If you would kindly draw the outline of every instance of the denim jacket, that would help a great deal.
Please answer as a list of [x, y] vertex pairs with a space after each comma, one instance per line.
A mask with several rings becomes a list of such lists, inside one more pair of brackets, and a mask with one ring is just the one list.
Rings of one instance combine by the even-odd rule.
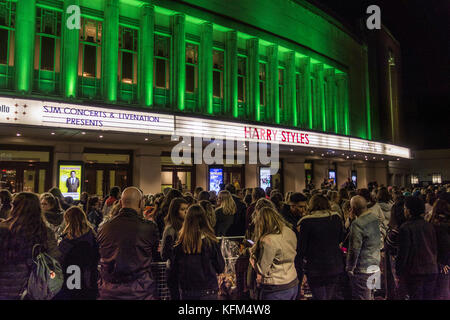
[[377, 268], [380, 263], [380, 222], [376, 214], [369, 210], [368, 210], [355, 219], [351, 225], [349, 239], [349, 247], [347, 257], [347, 265], [346, 270], [355, 272], [356, 273], [372, 273], [371, 268]]

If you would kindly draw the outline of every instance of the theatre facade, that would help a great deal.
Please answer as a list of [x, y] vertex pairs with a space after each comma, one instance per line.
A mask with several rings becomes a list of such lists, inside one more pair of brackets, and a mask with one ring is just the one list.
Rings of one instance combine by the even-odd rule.
[[[363, 36], [354, 33], [337, 19], [307, 2], [287, 0], [257, 2], [250, 0], [209, 1], [67, 0], [32, 0], [0, 1], [0, 187], [14, 191], [44, 192], [52, 186], [59, 186], [73, 170], [81, 181], [79, 190], [104, 196], [112, 186], [138, 186], [146, 193], [155, 193], [172, 186], [191, 191], [197, 185], [209, 190], [217, 187], [218, 182], [232, 183], [239, 187], [273, 186], [284, 191], [301, 191], [309, 182], [319, 186], [324, 179], [331, 179], [340, 186], [350, 177], [361, 187], [373, 180], [381, 184], [407, 185], [409, 179], [398, 163], [411, 157], [409, 149], [397, 144], [398, 100], [384, 104], [373, 84], [380, 78], [372, 70], [373, 54]], [[227, 161], [212, 163], [196, 162], [194, 152], [185, 163], [173, 162], [172, 148], [183, 143], [194, 149], [194, 138], [203, 138], [202, 151], [211, 144], [226, 149], [221, 140], [234, 141], [233, 148], [245, 154], [247, 159], [243, 164], [237, 155]], [[278, 173], [271, 173], [265, 161], [248, 162], [252, 142], [266, 143], [279, 148]], [[79, 27], [76, 22], [77, 7], [81, 15]], [[389, 58], [398, 53], [391, 49]]]

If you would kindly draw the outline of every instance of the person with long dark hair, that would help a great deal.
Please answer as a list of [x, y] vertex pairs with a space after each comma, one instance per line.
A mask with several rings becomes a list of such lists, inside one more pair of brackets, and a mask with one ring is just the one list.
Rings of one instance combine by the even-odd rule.
[[165, 227], [165, 223], [164, 220], [168, 213], [171, 202], [174, 198], [176, 198], [183, 197], [180, 191], [176, 189], [170, 189], [162, 202], [160, 208], [159, 206], [156, 212], [155, 222], [158, 225], [159, 235], [162, 236]]
[[61, 258], [54, 233], [48, 226], [42, 213], [38, 196], [34, 193], [22, 192], [15, 195], [12, 203], [12, 207], [8, 219], [0, 222], [0, 300], [8, 300], [19, 299], [25, 288], [30, 275], [32, 250], [35, 245], [39, 245], [40, 250], [47, 253], [57, 259]]
[[220, 249], [219, 242], [214, 233], [208, 221], [203, 208], [199, 205], [192, 205], [188, 210], [174, 250], [174, 260], [169, 275], [169, 281], [172, 283], [177, 283], [180, 289], [180, 296], [181, 300], [216, 300], [218, 297], [218, 287], [217, 274], [224, 273], [225, 262]]
[[404, 286], [400, 282], [400, 280], [395, 270], [395, 261], [398, 253], [399, 239], [399, 230], [401, 226], [406, 220], [404, 213], [404, 197], [400, 196], [392, 206], [385, 243], [385, 276], [386, 298], [389, 300], [402, 300], [406, 295]]
[[95, 231], [97, 231], [99, 226], [103, 219], [103, 215], [100, 209], [101, 207], [101, 202], [98, 196], [93, 196], [88, 198], [87, 212], [86, 210], [87, 214], [88, 221], [93, 225]]
[[298, 243], [300, 259], [306, 261], [305, 268], [308, 283], [314, 300], [329, 300], [334, 299], [337, 284], [340, 276], [344, 271], [344, 266], [343, 255], [340, 249], [340, 244], [344, 239], [343, 223], [339, 213], [331, 210], [329, 202], [323, 195], [314, 195], [311, 199], [309, 205], [309, 214], [301, 218], [298, 225], [299, 235]]
[[[165, 218], [165, 227], [162, 238], [162, 246], [161, 255], [162, 261], [168, 261], [168, 268], [170, 268], [174, 258], [174, 245], [178, 239], [178, 235], [182, 227], [188, 206], [188, 202], [183, 198], [174, 198], [171, 202], [167, 216]], [[179, 300], [179, 296], [178, 287], [176, 283], [169, 283], [168, 286], [170, 290], [171, 300]]]
[[8, 216], [11, 209], [12, 194], [7, 190], [5, 188], [4, 190], [0, 190], [0, 219], [6, 219]]
[[81, 288], [74, 290], [67, 287], [67, 278], [69, 275], [65, 273], [65, 281], [62, 289], [58, 294], [55, 299], [62, 300], [95, 300], [98, 295], [98, 288], [97, 284], [98, 278], [98, 272], [97, 268], [99, 259], [99, 251], [96, 239], [96, 233], [88, 220], [84, 211], [79, 206], [73, 206], [66, 210], [64, 216], [65, 224], [65, 228], [63, 232], [62, 239], [58, 246], [63, 258], [61, 258], [63, 270], [68, 270], [68, 267], [74, 265], [80, 268], [81, 275], [80, 280]]
[[50, 193], [43, 193], [40, 197], [40, 201], [42, 210], [46, 220], [48, 222], [49, 226], [55, 233], [57, 239], [59, 238], [64, 228], [64, 216], [63, 218], [64, 212], [60, 206], [60, 202]]

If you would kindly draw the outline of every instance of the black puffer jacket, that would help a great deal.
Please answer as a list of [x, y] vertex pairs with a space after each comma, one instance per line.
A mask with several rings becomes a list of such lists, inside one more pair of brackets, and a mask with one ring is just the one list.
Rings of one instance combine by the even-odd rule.
[[[20, 299], [20, 296], [24, 289], [29, 277], [32, 263], [31, 257], [32, 253], [32, 248], [35, 243], [34, 242], [19, 236], [11, 236], [8, 222], [4, 221], [0, 223], [0, 300], [11, 300]], [[60, 259], [60, 254], [57, 245], [54, 233], [48, 228], [47, 237], [47, 244], [48, 252], [53, 258]], [[9, 257], [7, 254], [8, 250], [10, 253]], [[11, 251], [6, 249], [14, 249]]]

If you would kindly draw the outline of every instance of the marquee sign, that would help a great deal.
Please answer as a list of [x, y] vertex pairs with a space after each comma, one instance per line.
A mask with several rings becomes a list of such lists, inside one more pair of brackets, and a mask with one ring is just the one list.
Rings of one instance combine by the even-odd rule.
[[9, 98], [0, 98], [0, 124], [28, 125], [87, 130], [98, 130], [141, 133], [185, 136], [253, 142], [275, 143], [293, 146], [299, 146], [377, 154], [406, 158], [410, 158], [410, 150], [406, 148], [362, 139], [308, 131], [248, 124], [237, 122], [229, 122], [184, 116], [166, 115], [141, 111], [132, 111], [54, 102]]
[[7, 124], [17, 124], [64, 128], [70, 129], [97, 130], [161, 134], [172, 134], [174, 129], [174, 116], [106, 108], [79, 105], [32, 100], [26, 100], [10, 98], [5, 98], [0, 100], [0, 123]]
[[321, 148], [350, 151], [409, 158], [411, 152], [406, 148], [360, 139], [315, 132], [272, 127], [255, 125], [251, 125], [243, 123], [230, 122], [177, 116], [175, 119], [175, 134], [182, 136], [190, 136], [208, 138], [255, 142], [276, 143], [293, 146], [299, 146]]

